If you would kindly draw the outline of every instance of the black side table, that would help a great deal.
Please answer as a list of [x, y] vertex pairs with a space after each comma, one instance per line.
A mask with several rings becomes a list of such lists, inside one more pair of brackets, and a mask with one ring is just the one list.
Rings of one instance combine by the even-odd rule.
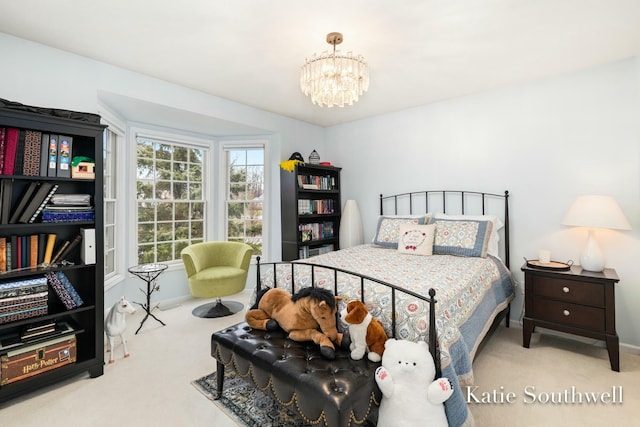
[[168, 268], [167, 264], [150, 263], [148, 264], [143, 264], [129, 268], [128, 271], [146, 282], [146, 293], [143, 289], [139, 289], [146, 294], [146, 304], [133, 301], [135, 303], [141, 306], [145, 310], [146, 314], [135, 333], [137, 334], [149, 316], [150, 316], [164, 326], [167, 326], [150, 312], [153, 310], [150, 302], [152, 293], [160, 288], [156, 286], [151, 285], [161, 273]]

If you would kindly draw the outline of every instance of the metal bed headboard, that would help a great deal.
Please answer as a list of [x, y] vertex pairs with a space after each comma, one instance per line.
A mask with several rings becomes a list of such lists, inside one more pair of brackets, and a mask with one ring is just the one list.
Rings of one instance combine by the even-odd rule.
[[425, 190], [419, 191], [402, 193], [386, 196], [380, 195], [380, 215], [385, 214], [384, 209], [392, 200], [393, 211], [391, 214], [398, 215], [400, 210], [404, 213], [412, 214], [419, 213], [428, 213], [430, 208], [436, 205], [441, 209], [443, 213], [448, 213], [447, 208], [452, 205], [457, 208], [456, 214], [466, 214], [472, 209], [479, 214], [485, 214], [492, 199], [503, 203], [504, 239], [504, 262], [508, 269], [510, 265], [510, 239], [509, 212], [509, 192], [507, 191], [501, 194], [471, 191], [447, 190]]

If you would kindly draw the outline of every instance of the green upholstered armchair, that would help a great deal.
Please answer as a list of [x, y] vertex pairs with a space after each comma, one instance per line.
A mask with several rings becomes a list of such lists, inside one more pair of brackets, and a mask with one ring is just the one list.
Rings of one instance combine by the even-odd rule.
[[211, 302], [195, 308], [192, 313], [199, 317], [221, 317], [236, 313], [243, 309], [243, 304], [234, 301], [222, 302], [220, 297], [235, 294], [243, 290], [245, 286], [253, 250], [250, 246], [243, 243], [223, 241], [196, 243], [183, 249], [181, 255], [189, 282], [190, 291], [193, 296], [200, 298], [217, 298], [215, 302]]

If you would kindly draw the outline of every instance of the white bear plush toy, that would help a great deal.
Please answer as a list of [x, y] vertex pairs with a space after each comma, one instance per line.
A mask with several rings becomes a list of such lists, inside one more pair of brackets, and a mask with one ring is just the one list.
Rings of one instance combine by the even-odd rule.
[[413, 426], [431, 426], [444, 427], [448, 426], [443, 403], [453, 394], [452, 383], [446, 378], [440, 378], [434, 381], [435, 373], [435, 366], [426, 341], [415, 342], [404, 340], [390, 339], [386, 341], [381, 366], [376, 370], [375, 379], [383, 395], [379, 410], [378, 427]]

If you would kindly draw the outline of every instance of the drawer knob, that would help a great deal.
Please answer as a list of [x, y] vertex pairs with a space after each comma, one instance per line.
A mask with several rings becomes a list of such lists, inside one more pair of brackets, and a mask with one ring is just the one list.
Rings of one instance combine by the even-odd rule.
[[568, 316], [570, 315], [570, 311], [565, 309], [564, 311], [563, 309], [563, 314], [564, 316]]
[[569, 288], [565, 286], [565, 287], [562, 288], [562, 291], [565, 293], [569, 293], [570, 291], [570, 289]]

